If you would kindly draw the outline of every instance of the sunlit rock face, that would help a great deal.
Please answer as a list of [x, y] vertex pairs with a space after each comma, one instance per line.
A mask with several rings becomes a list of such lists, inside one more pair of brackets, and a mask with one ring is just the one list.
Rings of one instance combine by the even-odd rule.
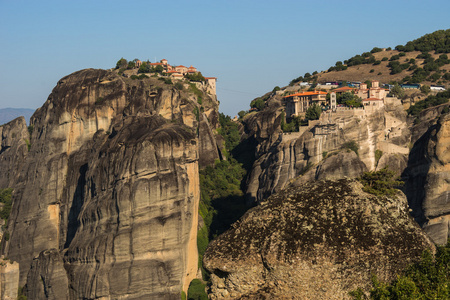
[[211, 273], [211, 299], [349, 299], [348, 292], [360, 287], [368, 291], [371, 277], [374, 273], [382, 280], [393, 280], [398, 272], [415, 260], [419, 259], [423, 250], [434, 248], [433, 243], [409, 215], [406, 198], [403, 194], [390, 198], [379, 198], [362, 191], [362, 184], [353, 180], [342, 179], [329, 181], [318, 181], [306, 183], [294, 182], [283, 190], [269, 197], [256, 207], [247, 212], [232, 228], [211, 242], [204, 256], [204, 265]]
[[[196, 240], [199, 193], [198, 171], [199, 163], [206, 166], [219, 157], [213, 131], [218, 125], [218, 103], [214, 95], [203, 94], [203, 110], [186, 85], [181, 91], [154, 78], [135, 80], [122, 77], [111, 71], [87, 69], [74, 73], [60, 80], [45, 103], [32, 117], [31, 147], [23, 167], [14, 183], [13, 207], [8, 227], [10, 240], [1, 244], [3, 253], [11, 259], [20, 263], [20, 286], [26, 285], [25, 292], [30, 299], [126, 299], [178, 298], [198, 272]], [[199, 143], [198, 134], [208, 136]]]

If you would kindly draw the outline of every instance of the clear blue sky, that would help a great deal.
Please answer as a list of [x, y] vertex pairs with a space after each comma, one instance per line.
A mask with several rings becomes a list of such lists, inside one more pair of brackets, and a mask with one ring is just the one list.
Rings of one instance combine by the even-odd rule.
[[393, 47], [437, 30], [450, 28], [450, 0], [426, 1], [295, 1], [280, 0], [276, 1], [217, 0], [201, 1], [156, 1], [78, 0], [40, 1], [0, 0], [0, 107], [37, 108], [43, 104], [59, 79], [64, 76], [84, 68], [112, 68], [121, 57], [131, 60], [135, 58], [152, 61], [167, 58], [171, 64], [194, 65], [206, 76], [218, 77], [217, 90], [221, 111], [231, 116], [249, 108], [250, 101], [277, 86], [285, 86], [294, 78], [309, 72], [325, 70], [339, 60], [344, 60], [375, 47]]

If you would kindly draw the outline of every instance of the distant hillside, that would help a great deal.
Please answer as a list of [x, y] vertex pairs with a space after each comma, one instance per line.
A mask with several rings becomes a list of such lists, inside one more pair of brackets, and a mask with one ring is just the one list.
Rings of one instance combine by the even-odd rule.
[[446, 30], [440, 30], [424, 36], [408, 43], [396, 46], [394, 50], [390, 48], [381, 48], [375, 47], [371, 51], [362, 53], [344, 61], [339, 61], [327, 70], [319, 73], [315, 72], [312, 75], [308, 73], [291, 81], [290, 86], [302, 81], [315, 81], [319, 82], [334, 81], [355, 81], [378, 80], [384, 83], [394, 82], [403, 83], [421, 83], [431, 85], [441, 85], [450, 86], [450, 61], [449, 57], [450, 49], [450, 29]]
[[0, 125], [7, 123], [12, 120], [13, 120], [18, 117], [23, 116], [25, 117], [27, 124], [29, 124], [30, 117], [31, 117], [35, 110], [31, 109], [23, 108], [2, 108], [4, 109], [0, 109]]

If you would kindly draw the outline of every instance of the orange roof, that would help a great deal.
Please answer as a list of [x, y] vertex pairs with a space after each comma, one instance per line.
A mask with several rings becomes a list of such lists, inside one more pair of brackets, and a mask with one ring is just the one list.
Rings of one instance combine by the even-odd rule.
[[168, 73], [180, 73], [178, 71], [172, 70], [170, 71], [166, 72]]
[[309, 92], [306, 92], [298, 93], [290, 95], [283, 97], [286, 98], [296, 96], [304, 96], [321, 95], [325, 95], [328, 93], [321, 91], [313, 91]]
[[215, 77], [203, 77], [206, 79], [218, 79]]
[[180, 65], [175, 68], [187, 68], [185, 66], [181, 65]]

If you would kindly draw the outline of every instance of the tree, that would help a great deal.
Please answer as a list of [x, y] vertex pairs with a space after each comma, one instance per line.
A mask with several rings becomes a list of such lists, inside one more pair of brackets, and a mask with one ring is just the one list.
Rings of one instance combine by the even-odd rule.
[[320, 106], [314, 103], [314, 104], [309, 107], [306, 112], [305, 117], [308, 120], [318, 120], [320, 117], [322, 110]]
[[122, 57], [121, 59], [117, 61], [116, 65], [116, 69], [125, 68], [126, 68], [128, 64], [127, 60]]
[[431, 90], [429, 86], [427, 85], [423, 85], [420, 87], [420, 91], [425, 94], [428, 94]]
[[135, 62], [131, 61], [129, 63], [128, 61], [127, 69], [131, 69], [135, 68]]
[[150, 73], [150, 65], [145, 62], [143, 62], [139, 68], [138, 71], [138, 73]]
[[154, 69], [153, 68], [154, 72], [158, 73], [162, 73], [164, 71], [164, 67], [162, 65], [157, 65]]
[[379, 196], [390, 196], [395, 195], [397, 191], [396, 187], [402, 186], [403, 182], [395, 178], [395, 172], [386, 167], [378, 171], [366, 172], [358, 179], [364, 186], [363, 190], [368, 193], [370, 193]]
[[405, 93], [403, 89], [404, 88], [401, 88], [398, 84], [394, 84], [394, 87], [391, 88], [390, 93], [396, 97], [400, 99], [404, 97]]
[[240, 118], [242, 118], [246, 115], [246, 111], [242, 110], [238, 112], [239, 119]]

